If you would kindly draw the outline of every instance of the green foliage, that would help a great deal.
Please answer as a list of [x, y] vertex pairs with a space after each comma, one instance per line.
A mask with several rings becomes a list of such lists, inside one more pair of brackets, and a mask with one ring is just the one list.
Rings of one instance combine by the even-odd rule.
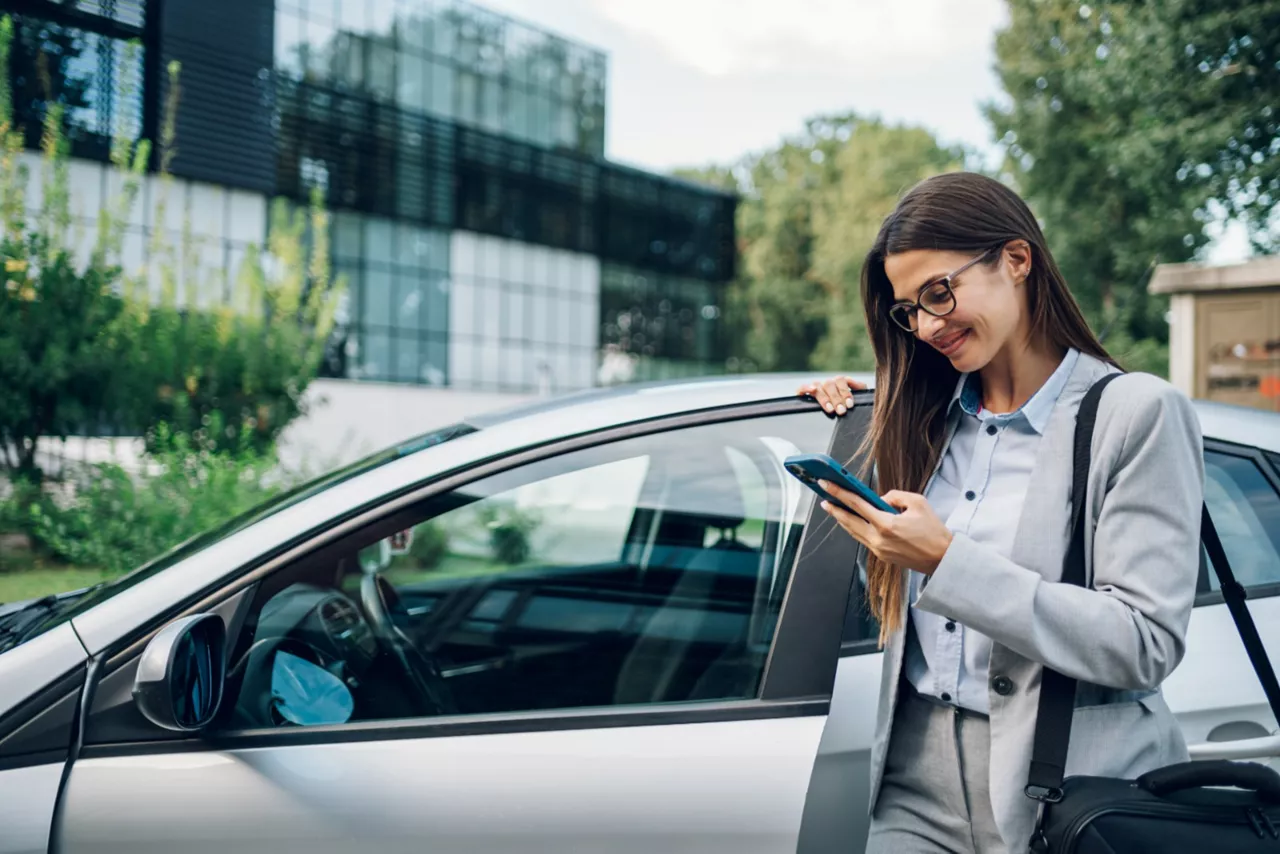
[[431, 520], [418, 525], [414, 530], [414, 538], [409, 550], [409, 555], [415, 567], [424, 570], [433, 569], [439, 566], [448, 552], [449, 544], [448, 532], [437, 521]]
[[230, 450], [213, 435], [220, 432], [215, 424], [213, 428], [191, 434], [169, 433], [161, 426], [162, 449], [148, 460], [150, 471], [134, 474], [115, 464], [94, 465], [74, 476], [60, 493], [42, 492], [39, 498], [17, 508], [20, 526], [27, 531], [44, 554], [72, 565], [98, 568], [111, 575], [130, 571], [181, 543], [265, 501], [292, 483], [281, 475], [274, 457], [254, 451], [252, 435], [241, 433], [238, 449]]
[[[1280, 226], [1272, 217], [1280, 196], [1280, 55], [1280, 3], [1275, 0], [1167, 0], [1158, 4], [1126, 0], [1095, 5], [1087, 19], [1096, 23], [1101, 51], [1095, 53], [1095, 96], [1123, 101], [1133, 119], [1121, 148], [1122, 168], [1149, 174], [1158, 165], [1162, 180], [1209, 194], [1249, 227], [1257, 250], [1280, 251]], [[1148, 158], [1167, 151], [1178, 153], [1176, 164]]]
[[542, 521], [536, 512], [511, 505], [501, 505], [491, 502], [484, 504], [478, 513], [478, 519], [487, 529], [494, 558], [499, 562], [510, 565], [518, 565], [528, 560], [532, 552], [530, 538]]
[[[125, 306], [117, 292], [120, 268], [100, 261], [80, 266], [66, 243], [71, 224], [65, 142], [61, 134], [62, 109], [55, 104], [47, 111], [42, 144], [42, 204], [34, 218], [26, 210], [29, 173], [20, 158], [24, 139], [13, 123], [12, 100], [7, 81], [0, 77], [0, 256], [4, 288], [0, 289], [0, 363], [5, 380], [0, 386], [0, 466], [25, 480], [38, 479], [37, 444], [43, 436], [64, 436], [108, 408], [118, 387], [114, 375], [120, 363]], [[7, 67], [12, 36], [12, 21], [0, 19], [0, 67]], [[125, 171], [122, 193], [136, 193], [138, 170]], [[104, 246], [109, 240], [100, 229], [97, 245]]]
[[845, 371], [872, 367], [859, 291], [861, 263], [882, 221], [906, 189], [928, 176], [962, 167], [965, 151], [940, 144], [929, 131], [848, 114], [811, 118], [801, 135], [729, 168], [682, 171], [682, 176], [741, 192], [737, 226], [741, 259], [739, 275], [726, 291], [725, 320], [738, 369]]
[[1190, 260], [1208, 240], [1203, 228], [1214, 202], [1249, 222], [1258, 246], [1277, 245], [1266, 227], [1280, 195], [1280, 127], [1273, 113], [1280, 80], [1280, 5], [1275, 0], [1219, 3], [1183, 0], [1157, 4], [1127, 0], [1086, 4], [1075, 0], [1009, 0], [1010, 23], [996, 41], [997, 70], [1008, 96], [1006, 106], [988, 106], [987, 113], [1009, 151], [1008, 174], [1042, 218], [1054, 253], [1093, 323], [1107, 332], [1106, 344], [1114, 350], [1133, 349], [1135, 364], [1159, 364], [1167, 340], [1166, 301], [1148, 296], [1145, 285], [1155, 264]]
[[[328, 216], [316, 201], [308, 211], [295, 211], [281, 201], [275, 204], [268, 246], [269, 265], [252, 249], [245, 259], [231, 303], [199, 310], [186, 307], [192, 300], [176, 299], [171, 288], [155, 303], [133, 302], [131, 354], [127, 400], [134, 408], [128, 419], [146, 430], [158, 421], [171, 425], [176, 433], [206, 427], [211, 417], [218, 414], [227, 426], [219, 441], [238, 442], [241, 429], [247, 427], [259, 452], [265, 452], [289, 423], [305, 412], [305, 391], [318, 372], [326, 339], [332, 327], [340, 286], [332, 285], [328, 267]], [[198, 270], [187, 273], [187, 282], [196, 278]]]
[[[124, 230], [152, 155], [149, 141], [132, 142], [122, 125], [113, 142], [110, 160], [120, 190], [100, 208], [91, 242], [73, 228], [62, 105], [48, 97], [42, 141], [41, 202], [34, 214], [27, 210], [28, 172], [21, 161], [23, 135], [14, 125], [13, 100], [6, 75], [0, 74], [0, 213], [3, 289], [0, 293], [0, 360], [6, 380], [0, 388], [0, 469], [24, 480], [39, 480], [36, 450], [41, 438], [61, 438], [106, 423], [147, 438], [150, 449], [158, 450], [159, 424], [169, 425], [169, 435], [205, 430], [216, 420], [225, 428], [211, 437], [219, 446], [235, 451], [247, 433], [258, 453], [267, 454], [282, 429], [303, 411], [307, 387], [318, 371], [342, 289], [329, 271], [328, 218], [317, 193], [308, 210], [297, 211], [281, 200], [274, 205], [266, 247], [250, 247], [232, 289], [197, 264], [201, 246], [184, 215], [180, 249], [167, 242], [164, 229], [153, 228], [149, 265], [127, 271], [121, 267]], [[158, 150], [160, 171], [156, 222], [166, 221], [180, 68], [172, 66]], [[0, 22], [0, 71], [7, 70], [14, 26], [7, 17]]]

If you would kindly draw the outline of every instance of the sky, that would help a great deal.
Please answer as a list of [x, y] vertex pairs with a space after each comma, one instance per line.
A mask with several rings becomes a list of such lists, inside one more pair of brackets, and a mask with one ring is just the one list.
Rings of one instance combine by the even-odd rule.
[[[823, 113], [852, 112], [930, 128], [944, 143], [964, 143], [977, 149], [994, 166], [999, 158], [981, 107], [1003, 96], [994, 72], [994, 37], [1007, 20], [1005, 0], [478, 0], [479, 4], [605, 51], [609, 61], [606, 154], [612, 160], [666, 173], [676, 167], [731, 163], [747, 153], [763, 150], [800, 131], [806, 118]], [[1242, 230], [1217, 226], [1207, 260], [1223, 264], [1248, 254]]]
[[480, 0], [481, 4], [605, 51], [610, 59], [606, 144], [609, 159], [664, 172], [676, 167], [730, 162], [749, 152], [764, 149], [801, 130], [804, 119], [816, 114], [849, 111], [928, 126], [946, 141], [991, 148], [990, 134], [979, 105], [1000, 95], [991, 67], [995, 31], [1004, 21], [1004, 0], [597, 0]]

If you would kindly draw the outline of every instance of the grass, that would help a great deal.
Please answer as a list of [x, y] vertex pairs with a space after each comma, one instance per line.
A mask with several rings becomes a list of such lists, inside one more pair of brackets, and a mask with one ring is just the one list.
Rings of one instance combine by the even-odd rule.
[[[46, 595], [60, 593], [85, 587], [106, 579], [108, 575], [97, 569], [51, 565], [37, 561], [29, 565], [13, 567], [7, 564], [0, 569], [0, 604], [35, 598]], [[5, 558], [6, 564], [12, 563], [11, 559]]]

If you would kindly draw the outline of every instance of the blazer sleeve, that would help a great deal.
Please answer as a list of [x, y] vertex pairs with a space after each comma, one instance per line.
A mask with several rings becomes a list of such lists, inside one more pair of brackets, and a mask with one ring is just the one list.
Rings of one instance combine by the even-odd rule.
[[1127, 690], [1153, 690], [1175, 669], [1184, 654], [1186, 632], [1194, 602], [1200, 554], [1199, 529], [1204, 486], [1203, 444], [1198, 420], [1188, 400], [1164, 381], [1145, 384], [1116, 383], [1115, 390], [1129, 386], [1116, 414], [1117, 425], [1128, 418], [1106, 485], [1092, 542], [1092, 586], [1082, 587], [1049, 580], [958, 533], [915, 604], [921, 609], [956, 619], [1019, 654], [1076, 679]]

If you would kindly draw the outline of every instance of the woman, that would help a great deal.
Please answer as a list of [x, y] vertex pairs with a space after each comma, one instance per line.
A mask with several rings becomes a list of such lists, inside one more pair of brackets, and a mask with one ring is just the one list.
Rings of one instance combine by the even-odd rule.
[[[1190, 402], [1161, 379], [1139, 373], [1118, 378], [1102, 398], [1093, 443], [1086, 512], [1089, 587], [1059, 582], [1067, 541], [1074, 419], [1082, 396], [1099, 377], [1118, 368], [1089, 329], [1026, 205], [1000, 182], [959, 172], [935, 177], [914, 187], [885, 221], [862, 269], [862, 296], [876, 360], [876, 396], [867, 448], [879, 490], [901, 515], [885, 514], [832, 484], [825, 487], [862, 516], [822, 505], [864, 548], [866, 594], [885, 649], [880, 710], [872, 756], [872, 819], [868, 852], [1027, 851], [1038, 805], [1025, 794], [1043, 665], [1080, 680], [1066, 773], [1130, 777], [1187, 758], [1185, 743], [1158, 687], [1181, 660], [1196, 586], [1203, 479], [1202, 437]], [[836, 416], [849, 411], [856, 382], [840, 377], [800, 388]]]

